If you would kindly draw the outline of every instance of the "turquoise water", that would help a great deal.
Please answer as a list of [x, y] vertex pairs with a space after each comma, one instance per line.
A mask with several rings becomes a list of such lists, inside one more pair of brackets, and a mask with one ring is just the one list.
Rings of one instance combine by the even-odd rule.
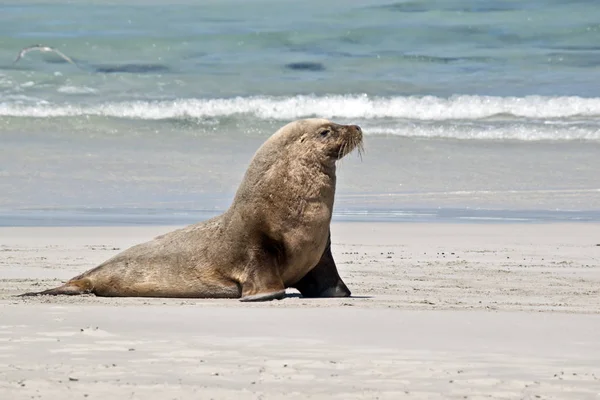
[[[600, 206], [600, 8], [595, 1], [304, 1], [179, 1], [169, 5], [155, 1], [26, 1], [0, 3], [0, 224], [18, 224], [12, 216], [72, 215], [74, 219], [103, 219], [98, 215], [128, 215], [135, 220], [160, 213], [167, 220], [179, 212], [194, 216], [221, 211], [226, 208], [255, 149], [280, 126], [294, 119], [317, 116], [363, 126], [367, 151], [362, 161], [353, 155], [341, 163], [335, 217], [375, 219], [424, 214], [417, 210], [454, 210], [462, 218], [499, 218], [521, 218], [525, 212], [593, 220]], [[13, 65], [20, 48], [38, 43], [54, 47], [76, 61], [74, 66], [52, 53], [30, 52]]]

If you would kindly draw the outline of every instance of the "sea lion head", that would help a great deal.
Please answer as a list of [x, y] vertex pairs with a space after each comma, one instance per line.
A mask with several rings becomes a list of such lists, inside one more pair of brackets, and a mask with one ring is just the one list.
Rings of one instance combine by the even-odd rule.
[[[299, 193], [318, 188], [320, 184], [328, 186], [328, 202], [332, 202], [335, 189], [335, 181], [336, 161], [342, 158], [356, 148], [362, 151], [362, 129], [356, 125], [345, 125], [337, 124], [325, 119], [304, 119], [289, 123], [281, 128], [266, 141], [256, 152], [239, 187], [232, 207], [247, 203], [254, 208], [257, 197], [262, 203], [267, 197], [269, 204], [278, 204], [285, 208], [290, 203], [305, 195], [294, 196], [289, 193]], [[327, 192], [324, 186], [317, 190], [323, 193]]]
[[325, 161], [334, 162], [342, 158], [351, 152], [356, 148], [362, 153], [362, 141], [363, 137], [361, 128], [356, 125], [343, 125], [332, 122], [326, 119], [304, 119], [288, 124], [283, 130], [286, 134], [286, 138], [289, 145], [301, 148], [303, 153], [321, 157]]

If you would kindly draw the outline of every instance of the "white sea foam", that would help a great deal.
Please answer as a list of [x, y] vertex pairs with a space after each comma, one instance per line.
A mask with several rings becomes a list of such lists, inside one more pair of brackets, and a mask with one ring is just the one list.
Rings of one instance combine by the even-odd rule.
[[[335, 119], [352, 120], [364, 124], [366, 133], [426, 137], [449, 137], [463, 139], [574, 140], [600, 140], [600, 98], [530, 96], [526, 97], [455, 96], [448, 98], [431, 97], [370, 97], [365, 95], [327, 96], [257, 97], [239, 97], [227, 99], [183, 99], [177, 100], [108, 102], [95, 105], [59, 104], [40, 102], [7, 101], [0, 103], [0, 116], [43, 118], [89, 116], [148, 120], [179, 119], [250, 118], [260, 120], [290, 120], [317, 116]], [[76, 93], [81, 92], [68, 87], [67, 92]]]
[[600, 140], [600, 126], [582, 126], [578, 125], [572, 126], [558, 126], [539, 124], [523, 124], [519, 123], [501, 124], [490, 123], [479, 125], [453, 123], [433, 126], [429, 124], [398, 124], [394, 127], [362, 125], [363, 131], [367, 134], [380, 134], [402, 136], [406, 137], [472, 139], [495, 140], [521, 140], [525, 141], [556, 140], [566, 141], [571, 140]]
[[[138, 101], [112, 102], [96, 105], [57, 104], [40, 106], [36, 104], [26, 105], [16, 105], [6, 102], [0, 103], [0, 115], [7, 116], [52, 117], [91, 115], [125, 118], [154, 119], [220, 117], [238, 114], [251, 114], [259, 118], [284, 120], [315, 116], [370, 119], [385, 118], [399, 118], [436, 121], [462, 119], [479, 119], [502, 115], [526, 118], [566, 118], [578, 116], [600, 117], [600, 98], [530, 96], [526, 97], [456, 96], [446, 98], [429, 96], [421, 97], [412, 96], [404, 97], [370, 97], [366, 95], [335, 95], [331, 96], [259, 97], [239, 97], [228, 99], [184, 99], [169, 101]], [[74, 92], [71, 87], [64, 87], [63, 91]]]
[[88, 94], [97, 93], [97, 89], [91, 88], [84, 86], [78, 87], [80, 86], [72, 86], [66, 85], [68, 86], [62, 86], [57, 89], [58, 92], [68, 94]]

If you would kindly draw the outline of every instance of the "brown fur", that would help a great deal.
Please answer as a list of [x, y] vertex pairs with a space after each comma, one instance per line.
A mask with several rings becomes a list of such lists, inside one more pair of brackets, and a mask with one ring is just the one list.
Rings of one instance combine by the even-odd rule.
[[350, 292], [339, 277], [330, 249], [330, 227], [335, 191], [335, 162], [363, 143], [360, 127], [339, 125], [323, 119], [312, 119], [293, 122], [283, 127], [264, 143], [254, 156], [230, 208], [220, 216], [158, 237], [151, 241], [131, 247], [100, 265], [72, 279], [61, 287], [27, 295], [47, 294], [51, 295], [92, 293], [99, 296], [219, 298], [240, 298], [244, 301], [269, 300], [284, 297], [286, 287], [295, 287], [307, 297], [332, 296], [349, 296]]

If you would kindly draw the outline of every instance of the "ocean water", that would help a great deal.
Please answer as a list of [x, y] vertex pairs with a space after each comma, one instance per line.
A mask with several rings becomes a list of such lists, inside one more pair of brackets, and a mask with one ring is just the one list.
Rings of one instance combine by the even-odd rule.
[[[363, 220], [600, 221], [600, 9], [596, 1], [543, 0], [532, 2], [505, 0], [334, 1], [230, 0], [212, 1], [102, 0], [62, 1], [0, 1], [0, 225], [139, 223], [186, 223], [225, 211], [254, 152], [277, 128], [296, 118], [323, 117], [342, 123], [360, 124], [365, 134], [365, 155], [349, 155], [339, 165], [335, 218]], [[54, 47], [75, 61], [75, 66], [52, 53], [30, 52], [13, 65], [20, 48], [37, 43]]]

